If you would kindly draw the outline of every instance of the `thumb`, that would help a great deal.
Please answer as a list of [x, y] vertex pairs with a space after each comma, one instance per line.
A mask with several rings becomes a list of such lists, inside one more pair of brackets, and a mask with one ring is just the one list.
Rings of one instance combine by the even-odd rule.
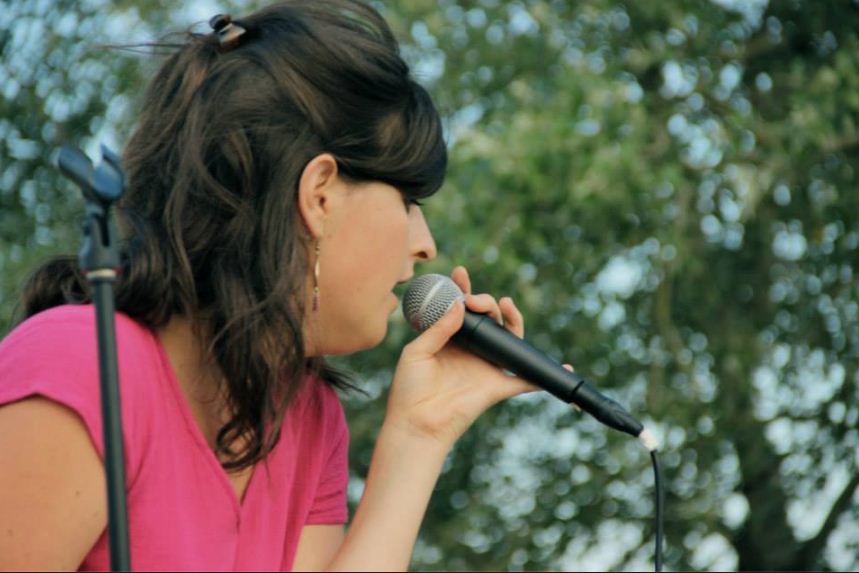
[[462, 326], [465, 314], [465, 305], [463, 300], [456, 300], [443, 316], [414, 340], [407, 346], [413, 357], [419, 359], [430, 358], [440, 351], [450, 339]]

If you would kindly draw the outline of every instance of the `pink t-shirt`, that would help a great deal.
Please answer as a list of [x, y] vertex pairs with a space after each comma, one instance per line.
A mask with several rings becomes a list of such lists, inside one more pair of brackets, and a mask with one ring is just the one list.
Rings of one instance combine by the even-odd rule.
[[[136, 570], [291, 570], [301, 529], [308, 524], [342, 524], [348, 519], [346, 505], [348, 432], [341, 404], [335, 392], [318, 377], [309, 380], [286, 414], [279, 442], [264, 462], [257, 464], [241, 501], [196, 424], [160, 342], [154, 333], [121, 313], [115, 316], [124, 438], [132, 568]], [[38, 394], [73, 409], [82, 419], [99, 454], [104, 457], [94, 308], [90, 305], [66, 305], [47, 310], [23, 322], [0, 343], [0, 405]], [[81, 565], [81, 570], [108, 570], [110, 566], [106, 533], [101, 536]]]

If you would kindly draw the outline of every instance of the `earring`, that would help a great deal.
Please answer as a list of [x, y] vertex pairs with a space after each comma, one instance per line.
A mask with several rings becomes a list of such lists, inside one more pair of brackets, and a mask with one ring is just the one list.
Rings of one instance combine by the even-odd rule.
[[316, 255], [314, 267], [314, 285], [313, 294], [312, 311], [315, 312], [319, 309], [319, 275], [320, 245], [318, 240], [315, 246], [315, 255]]

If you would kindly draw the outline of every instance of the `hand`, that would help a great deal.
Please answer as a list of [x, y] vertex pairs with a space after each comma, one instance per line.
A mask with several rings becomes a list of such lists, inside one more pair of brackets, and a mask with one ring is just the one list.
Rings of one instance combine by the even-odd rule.
[[521, 339], [524, 334], [524, 319], [510, 297], [504, 297], [497, 302], [490, 294], [471, 295], [471, 285], [466, 269], [460, 266], [454, 269], [451, 278], [465, 294], [465, 305], [458, 303], [443, 317], [404, 348], [396, 370], [388, 403], [385, 423], [422, 438], [429, 438], [446, 447], [451, 447], [479, 415], [496, 403], [516, 395], [540, 389], [517, 377], [506, 374], [499, 368], [472, 354], [462, 350], [449, 340], [459, 329], [463, 323], [465, 307], [474, 312], [487, 314]]

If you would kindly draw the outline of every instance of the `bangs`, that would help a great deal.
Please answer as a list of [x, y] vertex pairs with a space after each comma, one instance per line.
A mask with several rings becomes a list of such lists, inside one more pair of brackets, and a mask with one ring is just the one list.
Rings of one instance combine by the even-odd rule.
[[396, 188], [408, 199], [413, 200], [429, 197], [439, 190], [445, 179], [448, 158], [441, 122], [437, 111], [425, 89], [419, 85], [410, 81], [412, 89], [406, 104], [401, 109], [389, 114], [380, 121], [373, 139], [376, 153], [366, 159], [366, 165], [341, 164], [345, 175], [358, 180], [374, 180], [386, 183]]

